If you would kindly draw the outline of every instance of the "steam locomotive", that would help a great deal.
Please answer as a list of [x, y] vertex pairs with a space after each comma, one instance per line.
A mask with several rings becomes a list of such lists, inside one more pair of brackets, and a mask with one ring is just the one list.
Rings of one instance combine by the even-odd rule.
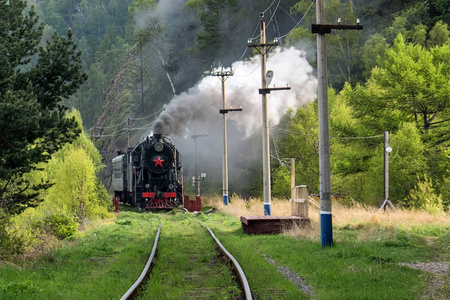
[[119, 201], [125, 204], [130, 204], [141, 209], [171, 209], [183, 203], [183, 181], [181, 160], [181, 156], [179, 152], [169, 139], [159, 134], [153, 134], [153, 136], [149, 136], [134, 147], [128, 149], [127, 153], [121, 153], [112, 159], [113, 171], [112, 185], [114, 190], [115, 197], [119, 197]]

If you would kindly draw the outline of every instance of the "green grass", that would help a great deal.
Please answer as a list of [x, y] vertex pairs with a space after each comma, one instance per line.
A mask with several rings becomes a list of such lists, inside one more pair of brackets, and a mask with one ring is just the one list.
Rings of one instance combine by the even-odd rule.
[[[426, 230], [413, 228], [411, 232], [393, 228], [386, 228], [376, 225], [364, 225], [351, 229], [347, 227], [334, 228], [334, 233], [341, 240], [332, 247], [321, 248], [320, 241], [314, 241], [282, 235], [269, 235], [248, 236], [243, 233], [237, 218], [233, 221], [219, 214], [198, 217], [212, 229], [220, 230], [218, 237], [239, 262], [246, 273], [253, 293], [260, 299], [275, 299], [270, 295], [283, 289], [283, 296], [276, 299], [300, 299], [297, 295], [293, 295], [286, 282], [262, 256], [266, 255], [276, 261], [277, 266], [287, 267], [305, 279], [307, 284], [313, 287], [314, 299], [420, 299], [424, 292], [432, 274], [398, 265], [399, 262], [434, 261], [438, 253], [443, 260], [449, 261], [450, 228], [431, 226]], [[357, 237], [369, 230], [378, 232], [374, 240], [360, 241]], [[444, 288], [436, 299], [446, 299], [450, 295], [449, 290]], [[436, 243], [429, 245], [425, 233], [438, 238]], [[448, 273], [446, 277], [448, 285], [450, 277]]]
[[37, 259], [26, 259], [13, 265], [0, 266], [0, 299], [118, 299], [123, 295], [139, 276], [146, 261], [153, 243], [158, 224], [156, 218], [150, 215], [125, 212], [120, 214], [118, 220], [115, 224], [103, 225], [97, 228], [88, 230], [69, 239], [64, 240], [63, 246]]
[[241, 293], [230, 268], [220, 256], [220, 252], [216, 248], [214, 242], [205, 229], [188, 214], [168, 215], [161, 215], [162, 227], [157, 258], [148, 284], [140, 299], [190, 299], [200, 296], [209, 299], [225, 299], [239, 297]]
[[[119, 299], [139, 276], [151, 250], [158, 225], [157, 217], [161, 218], [162, 226], [159, 250], [150, 281], [143, 289], [140, 299], [187, 299], [201, 296], [207, 299], [239, 299], [240, 292], [228, 266], [224, 264], [207, 233], [196, 221], [200, 221], [212, 229], [221, 242], [239, 262], [246, 275], [253, 293], [256, 299], [311, 299], [278, 271], [276, 267], [285, 267], [301, 276], [312, 289], [314, 299], [419, 299], [425, 294], [430, 280], [437, 277], [433, 274], [399, 265], [402, 262], [450, 261], [450, 228], [437, 225], [412, 226], [408, 228], [367, 223], [334, 226], [333, 231], [336, 243], [333, 247], [321, 248], [319, 240], [283, 235], [261, 235], [251, 236], [244, 234], [238, 217], [216, 212], [212, 214], [164, 213], [152, 213], [120, 212], [117, 222], [91, 229], [64, 241], [61, 247], [35, 259], [30, 259], [12, 264], [0, 263], [0, 299]], [[450, 274], [440, 276], [444, 286], [426, 299], [450, 299]], [[274, 260], [275, 264], [268, 262], [267, 257]]]

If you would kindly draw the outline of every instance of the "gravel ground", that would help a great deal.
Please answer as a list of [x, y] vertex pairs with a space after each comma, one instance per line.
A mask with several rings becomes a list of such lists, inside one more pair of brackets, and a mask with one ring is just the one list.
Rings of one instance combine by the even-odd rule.
[[446, 274], [450, 271], [450, 262], [416, 262], [414, 263], [399, 263], [399, 265], [407, 266], [411, 268], [417, 269], [434, 274], [434, 277], [429, 280], [428, 286], [424, 294], [421, 299], [425, 300], [432, 299], [446, 299], [446, 297], [441, 290], [450, 284], [445, 278]]
[[305, 293], [309, 295], [314, 296], [314, 293], [311, 286], [307, 285], [304, 279], [296, 273], [292, 271], [287, 267], [282, 266], [278, 266], [275, 261], [265, 254], [263, 254], [263, 257], [269, 262], [273, 265], [277, 267], [277, 270], [283, 274], [288, 280], [292, 282], [296, 285], [298, 289], [302, 290]]
[[[446, 284], [445, 280], [442, 277], [450, 271], [450, 262], [416, 262], [414, 263], [399, 263], [399, 265], [406, 266], [435, 274], [437, 277], [432, 279], [429, 285], [428, 290], [422, 299], [430, 299], [429, 297], [437, 290], [443, 287], [442, 286]], [[305, 293], [309, 295], [314, 296], [314, 292], [312, 291], [312, 287], [307, 284], [304, 279], [296, 273], [292, 271], [287, 267], [283, 266], [278, 266], [275, 260], [271, 259], [268, 255], [264, 254], [262, 255], [268, 262], [277, 267], [277, 270], [283, 274], [286, 278], [292, 282], [301, 290]]]
[[401, 265], [416, 269], [420, 269], [420, 270], [432, 273], [439, 275], [443, 275], [449, 272], [450, 267], [450, 263], [448, 262], [416, 262], [414, 263], [398, 263]]

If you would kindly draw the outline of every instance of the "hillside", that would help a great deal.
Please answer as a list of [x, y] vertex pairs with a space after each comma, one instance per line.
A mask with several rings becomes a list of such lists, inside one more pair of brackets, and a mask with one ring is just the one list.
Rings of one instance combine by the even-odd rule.
[[[127, 140], [126, 126], [130, 128], [130, 145], [152, 132], [152, 123], [164, 106], [185, 93], [192, 94], [194, 89], [200, 88], [203, 81], [208, 87], [205, 96], [209, 94], [211, 98], [210, 103], [204, 102], [196, 122], [206, 121], [205, 125], [197, 126], [197, 132], [209, 134], [208, 139], [200, 139], [200, 149], [204, 149], [204, 161], [201, 172], [209, 175], [204, 187], [205, 192], [216, 192], [220, 187], [220, 173], [216, 172], [220, 165], [220, 125], [218, 112], [205, 108], [210, 105], [218, 106], [220, 91], [219, 80], [209, 81], [204, 73], [219, 62], [226, 67], [234, 62], [239, 71], [253, 54], [255, 62], [259, 59], [257, 53], [251, 54], [246, 44], [248, 38], [259, 36], [256, 27], [259, 11], [265, 11], [268, 39], [290, 32], [285, 38], [280, 39], [282, 48], [293, 47], [304, 50], [303, 55], [309, 61], [305, 66], [292, 72], [290, 80], [285, 79], [277, 84], [296, 84], [301, 76], [299, 72], [307, 73], [308, 63], [312, 66], [314, 75], [315, 55], [315, 37], [308, 33], [310, 24], [314, 22], [315, 8], [308, 0], [275, 2], [233, 1], [219, 4], [214, 1], [184, 2], [187, 9], [180, 7], [170, 10], [171, 2], [160, 3], [145, 10], [140, 16], [140, 24], [148, 24], [148, 32], [143, 26], [143, 40], [134, 47], [116, 74], [107, 91], [101, 114], [96, 123], [96, 132], [103, 132], [97, 143], [104, 157], [104, 162], [108, 167], [104, 170], [102, 180], [109, 187], [110, 159], [118, 150], [123, 151]], [[426, 45], [433, 43], [445, 44], [448, 39], [447, 25], [441, 22], [447, 19], [444, 1], [327, 1], [327, 18], [331, 24], [339, 16], [347, 23], [359, 17], [364, 27], [363, 32], [335, 32], [328, 36], [328, 52], [329, 80], [335, 90], [330, 93], [330, 104], [334, 101], [333, 95], [341, 93], [337, 99], [345, 98], [341, 91], [347, 81], [352, 87], [364, 83], [371, 75], [370, 71], [379, 64], [376, 57], [384, 58], [384, 51], [392, 45], [397, 35], [401, 32], [406, 41]], [[286, 169], [280, 161], [280, 157], [297, 157], [297, 184], [308, 184], [314, 192], [318, 192], [318, 177], [312, 176], [318, 167], [317, 152], [317, 139], [305, 136], [304, 141], [285, 133], [293, 130], [300, 115], [313, 113], [314, 106], [306, 107], [304, 100], [300, 100], [295, 104], [285, 104], [294, 110], [290, 115], [278, 116], [272, 121], [273, 188], [276, 196], [288, 196]], [[230, 182], [231, 189], [237, 193], [247, 195], [260, 195], [261, 182], [257, 179], [261, 168], [258, 155], [258, 132], [242, 130], [252, 125], [242, 123], [243, 119], [252, 119], [244, 115], [230, 114], [231, 142], [237, 145], [228, 152], [234, 153], [236, 170]], [[344, 164], [350, 164], [351, 168], [335, 166], [336, 176], [334, 192], [352, 195], [355, 200], [376, 204], [382, 192], [382, 175], [375, 175], [375, 152], [371, 150], [367, 153], [342, 153], [337, 150], [335, 159], [346, 157]], [[377, 136], [388, 130], [394, 135], [399, 129], [398, 125], [381, 128], [374, 131], [374, 127], [346, 128], [341, 119], [331, 120], [331, 134], [342, 137]], [[192, 132], [191, 123], [185, 123], [185, 136], [172, 136], [182, 150], [186, 178], [192, 177], [193, 160], [192, 141], [186, 139]], [[229, 79], [228, 101], [244, 108], [246, 100], [239, 101], [233, 97], [234, 81], [239, 80], [241, 92], [259, 80], [256, 67], [245, 74], [241, 73]], [[410, 169], [407, 182], [399, 183], [398, 194], [392, 190], [396, 202], [401, 201], [417, 183], [417, 169]], [[430, 169], [436, 188], [446, 198], [448, 194], [445, 176], [441, 171]], [[442, 156], [440, 148], [447, 138], [441, 139], [426, 155], [427, 160], [436, 160], [436, 156]], [[380, 147], [382, 140], [355, 143], [355, 149]], [[318, 132], [313, 122], [307, 125], [303, 123], [301, 131]], [[293, 152], [293, 147], [286, 141], [294, 139], [304, 153]], [[381, 182], [377, 186], [363, 180], [361, 175]], [[296, 99], [311, 99], [304, 96], [305, 89], [295, 94]], [[404, 153], [405, 159], [414, 159], [418, 153]], [[215, 121], [199, 120], [215, 113]], [[436, 24], [443, 24], [442, 33], [437, 33]], [[368, 184], [372, 187], [365, 191], [357, 186]], [[343, 141], [333, 147], [343, 147], [347, 142]], [[120, 91], [117, 100], [111, 91]], [[446, 112], [442, 111], [440, 119], [444, 121]], [[431, 42], [435, 37], [442, 36], [441, 40]], [[410, 121], [406, 116], [401, 122]], [[283, 115], [287, 110], [279, 110]], [[130, 125], [125, 125], [129, 117]], [[175, 19], [182, 22], [170, 22]]]

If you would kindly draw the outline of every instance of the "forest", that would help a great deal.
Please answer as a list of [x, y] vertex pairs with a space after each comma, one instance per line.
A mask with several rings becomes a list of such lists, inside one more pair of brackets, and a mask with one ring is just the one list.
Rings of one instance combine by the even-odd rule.
[[[229, 80], [229, 89], [235, 86], [244, 94], [246, 78], [238, 78], [239, 73], [258, 59], [258, 53], [247, 48], [247, 42], [258, 38], [259, 13], [264, 11], [268, 40], [279, 39], [279, 46], [268, 54], [269, 60], [287, 49], [296, 49], [303, 60], [292, 73], [301, 69], [312, 85], [316, 76], [316, 37], [310, 29], [315, 20], [315, 1], [307, 0], [174, 0], [166, 1], [146, 0], [126, 1], [46, 0], [10, 1], [0, 0], [0, 7], [0, 66], [0, 152], [1, 156], [0, 177], [0, 256], [16, 252], [50, 234], [63, 238], [73, 233], [77, 226], [106, 215], [111, 204], [108, 193], [111, 172], [110, 161], [117, 151], [134, 144], [151, 131], [153, 121], [171, 102], [202, 87], [210, 74], [211, 66], [236, 66], [234, 81]], [[355, 24], [357, 19], [365, 28], [361, 31], [335, 31], [327, 35], [331, 152], [332, 192], [344, 196], [342, 201], [348, 204], [377, 205], [383, 198], [383, 175], [384, 131], [390, 132], [390, 199], [396, 206], [438, 213], [450, 210], [450, 110], [450, 0], [325, 0], [327, 23]], [[296, 184], [309, 185], [311, 193], [319, 193], [318, 122], [316, 96], [306, 97], [279, 110], [279, 118], [271, 123], [272, 188], [274, 198], [290, 198], [290, 166], [284, 158], [295, 158]], [[230, 142], [230, 192], [243, 197], [260, 197], [262, 192], [261, 132], [256, 129], [246, 132], [238, 117], [230, 117], [230, 135], [238, 137]], [[199, 145], [205, 149], [203, 170], [208, 174], [202, 193], [217, 194], [221, 191], [221, 153], [213, 138], [219, 128], [214, 124], [210, 132], [211, 140]], [[189, 193], [193, 165], [191, 154], [192, 142], [184, 138], [193, 132], [193, 125], [187, 122], [185, 137], [172, 137], [184, 151], [185, 185]], [[257, 75], [248, 82], [260, 82], [259, 69], [254, 68], [247, 73]], [[210, 106], [207, 95], [201, 105]], [[206, 130], [200, 122], [196, 130]], [[236, 101], [230, 91], [230, 104]]]

